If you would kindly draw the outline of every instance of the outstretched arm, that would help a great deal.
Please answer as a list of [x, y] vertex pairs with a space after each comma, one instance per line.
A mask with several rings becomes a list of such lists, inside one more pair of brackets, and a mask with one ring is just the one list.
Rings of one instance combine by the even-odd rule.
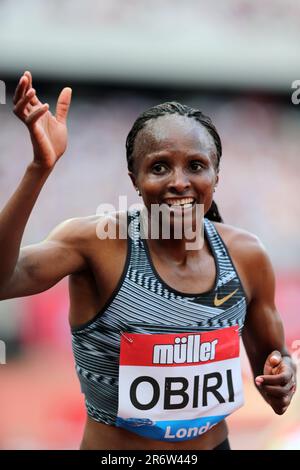
[[246, 321], [243, 332], [243, 340], [255, 379], [255, 383], [261, 394], [277, 414], [283, 414], [288, 408], [296, 388], [296, 367], [291, 358], [286, 346], [282, 321], [276, 308], [274, 299], [275, 293], [275, 280], [273, 268], [269, 258], [262, 244], [258, 242], [253, 248], [251, 265], [253, 294], [248, 308]]

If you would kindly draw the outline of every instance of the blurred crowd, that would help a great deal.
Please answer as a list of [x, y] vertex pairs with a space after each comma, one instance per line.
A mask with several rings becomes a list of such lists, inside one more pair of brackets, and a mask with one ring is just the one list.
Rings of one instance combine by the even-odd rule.
[[[215, 199], [226, 222], [246, 229], [258, 235], [266, 246], [277, 269], [297, 269], [300, 261], [300, 243], [298, 235], [300, 221], [300, 207], [297, 196], [298, 182], [300, 172], [299, 147], [300, 141], [299, 132], [300, 116], [298, 108], [290, 103], [252, 96], [239, 96], [210, 99], [205, 95], [176, 95], [173, 91], [172, 98], [197, 108], [212, 118], [221, 136], [223, 147], [223, 154], [220, 167], [220, 181], [215, 195]], [[110, 203], [118, 207], [118, 195], [128, 195], [128, 203], [138, 202], [127, 172], [125, 146], [126, 137], [138, 114], [151, 106], [171, 98], [165, 95], [112, 91], [101, 97], [93, 96], [80, 97], [80, 89], [75, 90], [69, 118], [69, 143], [67, 151], [53, 171], [40, 196], [25, 232], [24, 243], [34, 243], [42, 240], [55, 225], [68, 218], [95, 214], [99, 203]], [[0, 108], [1, 127], [0, 144], [1, 158], [0, 163], [0, 202], [1, 208], [15, 188], [32, 156], [30, 139], [25, 128], [12, 113], [11, 99], [7, 98], [7, 105]], [[42, 96], [43, 101], [50, 101], [54, 110], [54, 97]]]
[[[201, 0], [189, 0], [183, 3], [179, 0], [166, 0], [162, 3], [158, 0], [152, 0], [151, 15], [144, 15], [148, 8], [148, 0], [129, 0], [125, 3], [121, 0], [100, 1], [86, 0], [84, 6], [80, 0], [53, 0], [47, 3], [36, 0], [29, 0], [26, 5], [13, 0], [1, 0], [1, 8], [4, 14], [9, 17], [18, 3], [18, 10], [21, 14], [23, 8], [26, 13], [29, 3], [32, 10], [33, 17], [44, 19], [48, 22], [56, 24], [61, 20], [72, 23], [77, 22], [79, 26], [94, 24], [104, 27], [123, 26], [126, 22], [131, 23], [142, 20], [154, 22], [156, 14], [159, 23], [165, 22], [167, 26], [179, 17], [183, 21], [195, 22], [195, 16], [199, 15], [203, 24], [210, 22], [220, 23], [222, 27], [229, 21], [240, 27], [242, 22], [248, 27], [260, 27], [262, 23], [280, 27], [293, 24], [297, 29], [300, 12], [300, 6], [298, 0], [268, 0], [263, 3], [259, 0], [228, 0], [224, 3], [220, 3], [217, 10], [214, 4]], [[60, 16], [56, 15], [59, 10]]]

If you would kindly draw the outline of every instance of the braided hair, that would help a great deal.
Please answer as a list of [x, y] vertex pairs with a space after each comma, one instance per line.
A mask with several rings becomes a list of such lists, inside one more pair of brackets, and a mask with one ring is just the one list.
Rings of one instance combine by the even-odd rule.
[[[202, 113], [201, 111], [179, 103], [177, 102], [166, 102], [151, 108], [140, 114], [134, 123], [126, 139], [126, 153], [128, 170], [133, 172], [133, 155], [135, 139], [139, 131], [143, 129], [148, 121], [152, 119], [156, 119], [162, 116], [176, 114], [194, 119], [206, 128], [209, 133], [215, 142], [217, 163], [216, 167], [217, 173], [219, 170], [220, 159], [222, 154], [222, 146], [220, 137], [210, 118]], [[207, 218], [213, 221], [220, 222], [224, 222], [214, 201], [213, 200], [211, 206], [205, 216]]]

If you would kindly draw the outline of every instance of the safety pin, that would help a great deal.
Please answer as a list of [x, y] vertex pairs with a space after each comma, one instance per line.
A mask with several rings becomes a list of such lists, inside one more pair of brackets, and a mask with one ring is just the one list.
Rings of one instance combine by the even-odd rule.
[[127, 337], [124, 332], [121, 332], [121, 334], [125, 339], [131, 343], [133, 343], [133, 339]]

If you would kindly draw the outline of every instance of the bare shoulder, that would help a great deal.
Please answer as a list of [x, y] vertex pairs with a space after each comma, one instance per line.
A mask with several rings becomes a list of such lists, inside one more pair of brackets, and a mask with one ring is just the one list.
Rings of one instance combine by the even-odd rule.
[[81, 217], [76, 217], [68, 219], [62, 222], [52, 230], [47, 239], [50, 240], [61, 240], [67, 242], [72, 242], [76, 243], [81, 242], [88, 242], [104, 240], [113, 240], [118, 238], [119, 230], [120, 225], [124, 223], [124, 217], [120, 216], [124, 214], [117, 213], [102, 214], [98, 214]]
[[253, 256], [260, 258], [267, 255], [266, 249], [259, 237], [251, 232], [241, 228], [227, 224], [222, 223], [214, 222], [215, 227], [231, 253], [234, 253], [246, 258], [251, 258], [253, 261]]
[[225, 244], [239, 274], [245, 289], [249, 301], [255, 297], [262, 286], [269, 285], [271, 291], [274, 287], [274, 270], [268, 253], [264, 245], [258, 236], [246, 230], [227, 224], [213, 222], [216, 228]]
[[83, 217], [76, 217], [69, 219], [65, 220], [55, 227], [51, 232], [47, 238], [58, 238], [56, 237], [67, 239], [84, 239], [97, 236], [97, 228], [100, 226], [104, 228], [107, 226], [114, 227], [118, 227], [118, 216], [113, 213], [111, 214], [102, 214], [90, 215]]
[[68, 243], [76, 243], [82, 241], [91, 237], [93, 229], [94, 221], [94, 216], [88, 216], [86, 217], [76, 217], [65, 220], [56, 226], [50, 233], [46, 239], [48, 241], [60, 241]]

